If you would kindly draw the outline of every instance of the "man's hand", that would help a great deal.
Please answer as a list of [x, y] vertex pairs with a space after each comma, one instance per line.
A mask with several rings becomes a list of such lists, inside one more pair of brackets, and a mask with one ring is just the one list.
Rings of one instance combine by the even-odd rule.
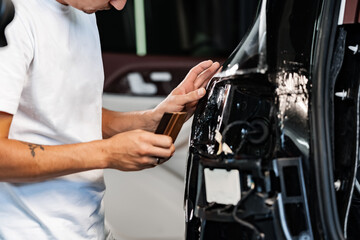
[[157, 158], [168, 159], [172, 156], [175, 150], [171, 137], [163, 135], [160, 135], [141, 130], [134, 130], [115, 135], [107, 140], [107, 145], [105, 149], [108, 154], [108, 167], [124, 171], [135, 171], [153, 167], [157, 165]]
[[176, 112], [187, 111], [186, 121], [193, 115], [198, 100], [204, 96], [206, 92], [205, 87], [214, 74], [218, 71], [220, 64], [216, 62], [214, 63], [210, 60], [200, 63], [191, 69], [183, 81], [170, 93], [168, 97], [161, 102], [157, 107], [151, 110], [124, 113], [111, 111], [103, 108], [102, 121], [103, 124], [102, 129], [104, 138], [109, 138], [117, 134], [137, 129], [141, 129], [154, 132], [165, 112]]
[[216, 62], [214, 63], [210, 60], [200, 63], [191, 69], [183, 81], [170, 93], [168, 97], [157, 106], [154, 110], [154, 120], [158, 123], [165, 112], [175, 112], [186, 111], [187, 115], [186, 120], [190, 118], [194, 112], [198, 100], [204, 96], [206, 92], [205, 88], [208, 82], [212, 77], [216, 73], [220, 66], [220, 64]]
[[70, 174], [88, 170], [110, 168], [126, 171], [135, 171], [153, 167], [158, 164], [157, 158], [162, 158], [161, 162], [165, 161], [171, 157], [175, 150], [171, 137], [163, 135], [159, 135], [142, 130], [135, 130], [122, 133], [105, 140], [100, 140], [84, 143], [62, 145], [48, 146], [29, 143], [8, 139], [9, 130], [13, 116], [10, 114], [0, 112], [0, 181], [19, 183], [28, 182], [35, 182]]

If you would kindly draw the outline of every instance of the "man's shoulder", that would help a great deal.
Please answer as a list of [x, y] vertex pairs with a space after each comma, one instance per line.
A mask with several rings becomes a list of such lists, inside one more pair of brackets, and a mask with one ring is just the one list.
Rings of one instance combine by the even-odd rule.
[[15, 6], [15, 11], [22, 11], [37, 10], [35, 9], [41, 7], [41, 0], [25, 0], [27, 1], [21, 0], [12, 0]]
[[31, 19], [33, 15], [34, 16], [41, 14], [42, 9], [41, 8], [40, 0], [25, 0], [27, 1], [21, 0], [12, 0], [14, 4], [15, 8], [15, 14], [19, 16], [20, 16], [21, 19], [25, 20]]

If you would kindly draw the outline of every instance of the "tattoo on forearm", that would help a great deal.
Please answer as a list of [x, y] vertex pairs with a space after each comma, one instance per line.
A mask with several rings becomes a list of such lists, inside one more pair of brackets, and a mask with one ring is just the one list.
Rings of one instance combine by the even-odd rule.
[[39, 148], [43, 151], [45, 150], [43, 146], [41, 145], [28, 143], [24, 142], [24, 144], [26, 144], [29, 148], [31, 152], [32, 157], [35, 157], [36, 153], [35, 155], [35, 149]]

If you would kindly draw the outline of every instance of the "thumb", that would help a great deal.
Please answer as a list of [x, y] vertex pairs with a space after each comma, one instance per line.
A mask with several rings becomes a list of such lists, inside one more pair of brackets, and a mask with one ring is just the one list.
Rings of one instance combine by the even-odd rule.
[[182, 96], [182, 101], [181, 101], [183, 105], [184, 105], [191, 102], [197, 101], [203, 97], [205, 95], [206, 91], [204, 88], [200, 88], [200, 89], [195, 90], [186, 94], [187, 95], [179, 95]]

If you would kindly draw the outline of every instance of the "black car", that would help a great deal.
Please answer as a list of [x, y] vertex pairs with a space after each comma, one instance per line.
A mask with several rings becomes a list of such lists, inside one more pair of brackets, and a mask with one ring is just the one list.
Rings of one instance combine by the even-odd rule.
[[360, 215], [359, 203], [360, 186], [356, 177], [359, 158], [359, 118], [360, 42], [359, 1], [311, 0], [262, 0], [253, 27], [224, 64], [221, 72], [214, 76], [207, 88], [207, 94], [199, 103], [193, 121], [187, 168], [185, 197], [186, 219], [186, 240], [267, 239], [360, 239], [358, 230]]

